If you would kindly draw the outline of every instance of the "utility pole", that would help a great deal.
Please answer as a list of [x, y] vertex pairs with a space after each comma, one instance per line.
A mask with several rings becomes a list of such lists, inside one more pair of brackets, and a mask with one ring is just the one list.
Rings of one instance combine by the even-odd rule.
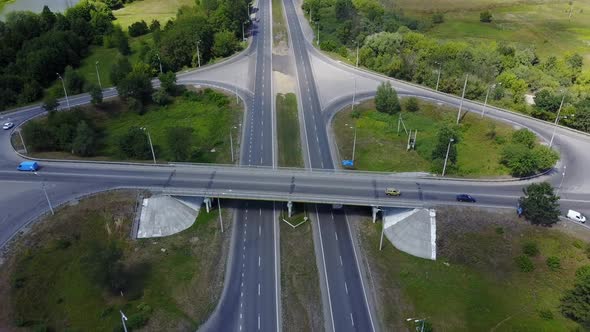
[[357, 43], [356, 58], [356, 66], [358, 69], [359, 65], [359, 42], [357, 39]]
[[48, 194], [45, 187], [45, 182], [43, 182], [42, 185], [42, 190], [43, 190], [47, 201], [52, 215], [54, 215], [54, 210], [49, 198]]
[[232, 129], [236, 129], [236, 127], [234, 126], [230, 128], [229, 134], [230, 142], [231, 158], [232, 164], [234, 161], [234, 155], [233, 142], [232, 133]]
[[551, 138], [550, 142], [549, 147], [552, 147], [553, 141], [555, 136], [558, 123], [559, 119], [560, 113], [561, 112], [565, 97], [565, 92], [562, 98], [554, 124], [554, 129]]
[[220, 198], [218, 198], [218, 206], [219, 216], [221, 231], [222, 234], [224, 231], [222, 216], [221, 209]]
[[563, 184], [566, 173], [566, 165], [563, 166], [562, 178], [558, 188], [556, 192], [556, 195], [558, 195], [560, 190], [561, 190], [562, 184]]
[[158, 59], [159, 63], [159, 67], [160, 73], [161, 74], [163, 73], [161, 59], [158, 52], [157, 54], [156, 52], [156, 55]]
[[352, 103], [352, 109], [350, 110], [354, 111], [355, 102], [356, 90], [356, 77], [353, 78], [354, 84], [353, 96]]
[[199, 69], [201, 65], [200, 55], [200, 51], [199, 48], [200, 40], [198, 40], [197, 43], [197, 50], [198, 64]]
[[441, 75], [442, 63], [437, 62], [435, 63], [439, 64], [438, 75], [436, 85], [435, 91], [438, 91], [440, 79]]
[[102, 86], [100, 78], [100, 76], [98, 68], [99, 61], [97, 61], [96, 60], [95, 65], [97, 76], [98, 81], [100, 89], [102, 90]]
[[449, 142], [448, 146], [444, 163], [442, 175], [444, 177], [446, 170], [447, 163], [450, 150], [450, 145], [451, 147], [452, 142], [454, 142], [454, 140], [452, 137], [449, 141]]
[[466, 74], [466, 77], [463, 89], [463, 91], [460, 103], [457, 119], [456, 123], [459, 124], [462, 108], [465, 94], [467, 82], [468, 80], [468, 74]]
[[69, 100], [66, 89], [65, 84], [63, 79], [59, 73], [56, 73], [59, 79], [61, 80], [67, 104], [68, 110], [70, 109], [70, 105]]
[[126, 320], [127, 322], [127, 318], [121, 310], [120, 311], [122, 324], [124, 329], [124, 332], [127, 332], [127, 328], [125, 322]]
[[483, 109], [481, 115], [482, 119], [484, 117], [487, 105], [487, 103], [490, 91], [493, 88], [495, 88], [495, 84], [493, 84], [489, 87], [488, 87], [484, 103]]
[[151, 150], [153, 159], [153, 163], [156, 164], [156, 159], [154, 150], [151, 138], [149, 131], [146, 127], [139, 128], [147, 133], [147, 135]]
[[245, 35], [244, 26], [246, 22], [243, 22], [242, 25], [242, 41], [246, 40], [245, 39]]
[[384, 235], [385, 223], [384, 224], [385, 220], [383, 215], [382, 217], [383, 221], [382, 222], [382, 230], [380, 238], [380, 243], [379, 248], [380, 252], [382, 250], [383, 240]]
[[355, 160], [356, 137], [357, 139], [357, 128], [355, 124], [354, 129], [353, 142], [352, 159], [353, 165]]
[[320, 34], [319, 25], [319, 21], [316, 22], [317, 30], [317, 45], [321, 44], [320, 43]]

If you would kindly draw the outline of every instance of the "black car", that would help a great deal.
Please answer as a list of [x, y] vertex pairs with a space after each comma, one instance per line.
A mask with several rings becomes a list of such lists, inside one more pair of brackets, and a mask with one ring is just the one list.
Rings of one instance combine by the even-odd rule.
[[476, 202], [476, 199], [473, 197], [467, 194], [460, 194], [456, 196], [456, 200], [460, 202]]

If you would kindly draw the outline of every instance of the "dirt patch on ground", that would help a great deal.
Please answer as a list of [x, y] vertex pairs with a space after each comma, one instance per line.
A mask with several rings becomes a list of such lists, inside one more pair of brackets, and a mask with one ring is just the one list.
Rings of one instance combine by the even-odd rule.
[[277, 40], [275, 37], [275, 40], [273, 44], [273, 54], [281, 56], [284, 56], [289, 55], [289, 47], [286, 41], [282, 39]]
[[273, 71], [273, 75], [274, 93], [276, 94], [280, 94], [295, 93], [296, 83], [294, 78], [290, 76], [277, 71]]

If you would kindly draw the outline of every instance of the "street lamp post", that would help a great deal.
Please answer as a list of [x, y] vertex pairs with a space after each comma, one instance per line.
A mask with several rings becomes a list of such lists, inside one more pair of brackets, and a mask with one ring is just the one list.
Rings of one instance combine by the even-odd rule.
[[317, 45], [321, 44], [320, 43], [320, 34], [319, 25], [319, 21], [316, 22], [317, 30]]
[[352, 159], [353, 165], [355, 160], [356, 140], [357, 138], [357, 133], [356, 124], [354, 127], [353, 144]]
[[219, 216], [221, 231], [222, 234], [224, 230], [222, 216], [221, 209], [220, 198], [218, 198], [218, 206]]
[[161, 59], [158, 52], [157, 54], [156, 52], [156, 55], [158, 59], [159, 63], [159, 67], [160, 73], [161, 74], [163, 73]]
[[549, 147], [553, 147], [552, 146], [556, 132], [557, 127], [560, 115], [565, 98], [565, 92], [562, 97], [562, 98], [554, 124], [554, 129], [551, 138], [550, 142]]
[[562, 184], [563, 184], [566, 173], [566, 165], [563, 166], [562, 178], [558, 188], [556, 192], [556, 195], [558, 195], [560, 190], [561, 190]]
[[234, 161], [234, 153], [233, 144], [232, 129], [237, 129], [236, 125], [235, 127], [234, 125], [233, 127], [231, 127], [229, 132], [230, 144], [231, 158], [232, 164]]
[[355, 102], [356, 92], [356, 77], [353, 78], [354, 82], [353, 98], [352, 101], [352, 109], [350, 110], [354, 111]]
[[[490, 90], [495, 88], [496, 86], [496, 84], [491, 84], [493, 85], [489, 86], [487, 91], [484, 103], [483, 109], [481, 115], [482, 119], [484, 117], [487, 106], [488, 99], [490, 92]], [[501, 83], [498, 84], [501, 85]]]
[[242, 25], [242, 41], [246, 40], [245, 39], [245, 31], [244, 26], [246, 22], [243, 22]]
[[67, 104], [68, 110], [70, 109], [70, 105], [69, 100], [66, 89], [65, 84], [63, 79], [59, 73], [56, 73], [59, 79], [61, 80]]
[[446, 168], [449, 155], [450, 149], [450, 145], [451, 147], [452, 142], [454, 142], [454, 138], [450, 138], [446, 154], [443, 168], [442, 175], [443, 176], [445, 176]]
[[124, 313], [120, 310], [122, 324], [124, 329], [124, 332], [127, 332], [127, 329], [125, 321], [127, 321], [128, 318], [126, 317]]
[[100, 78], [100, 76], [98, 68], [99, 61], [96, 61], [95, 64], [96, 72], [99, 85], [99, 86], [102, 91], [102, 86]]
[[200, 41], [199, 39], [197, 42], [197, 50], [198, 64], [199, 69], [201, 65], [200, 51], [199, 49]]
[[42, 185], [42, 189], [44, 192], [44, 194], [48, 203], [50, 210], [52, 215], [54, 215], [54, 210], [49, 198], [45, 185], [45, 182], [43, 182]]
[[437, 78], [436, 86], [435, 91], [438, 91], [440, 79], [441, 75], [442, 63], [436, 62], [435, 63], [439, 65], [438, 73]]
[[460, 120], [461, 113], [463, 105], [465, 93], [466, 91], [466, 87], [468, 79], [468, 74], [466, 74], [466, 77], [464, 85], [461, 99], [459, 109], [456, 123], [458, 124]]
[[156, 164], [156, 159], [154, 150], [151, 138], [151, 136], [148, 129], [145, 127], [141, 127], [140, 129], [146, 132], [150, 146], [153, 159], [153, 163]]
[[358, 69], [359, 63], [359, 42], [357, 39], [356, 44], [357, 42], [356, 58], [356, 66]]

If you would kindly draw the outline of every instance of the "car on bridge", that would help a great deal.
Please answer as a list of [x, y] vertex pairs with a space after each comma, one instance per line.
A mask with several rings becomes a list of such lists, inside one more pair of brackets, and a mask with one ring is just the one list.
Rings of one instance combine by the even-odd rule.
[[392, 187], [388, 187], [390, 188], [386, 188], [385, 193], [388, 196], [400, 196], [401, 194], [402, 193], [398, 190]]
[[460, 202], [470, 202], [475, 203], [476, 201], [477, 200], [473, 197], [467, 194], [458, 194], [460, 195], [456, 195], [456, 200]]

